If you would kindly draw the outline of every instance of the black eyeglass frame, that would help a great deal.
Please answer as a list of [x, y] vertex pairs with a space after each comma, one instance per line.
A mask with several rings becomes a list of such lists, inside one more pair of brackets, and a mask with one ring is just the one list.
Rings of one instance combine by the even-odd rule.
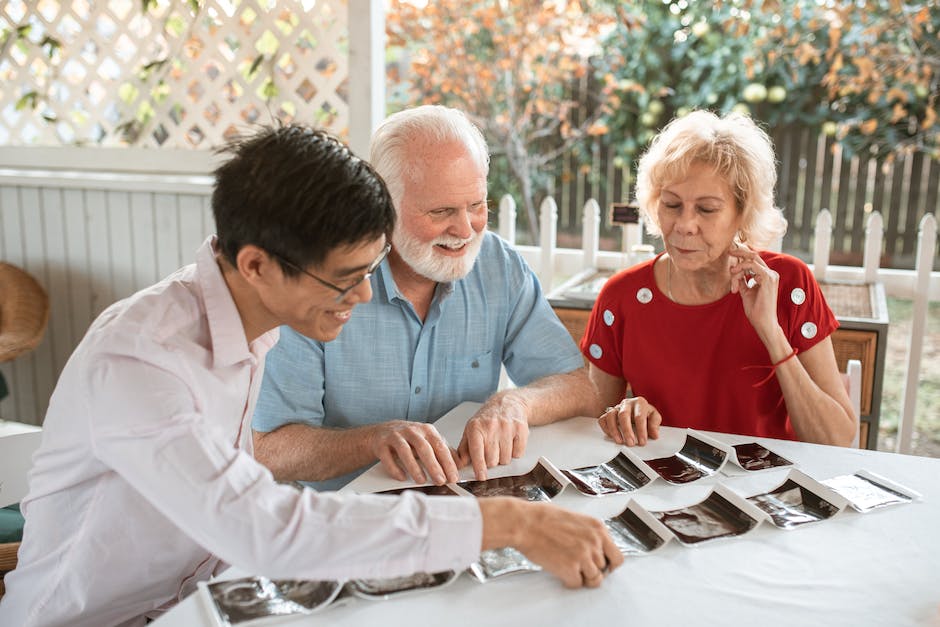
[[354, 289], [359, 286], [362, 282], [369, 279], [375, 271], [388, 255], [391, 249], [391, 243], [388, 241], [380, 254], [367, 269], [366, 272], [346, 288], [342, 288], [311, 273], [278, 253], [270, 253], [284, 264], [289, 267], [313, 279], [322, 285], [337, 292], [337, 296], [334, 302], [340, 302]]

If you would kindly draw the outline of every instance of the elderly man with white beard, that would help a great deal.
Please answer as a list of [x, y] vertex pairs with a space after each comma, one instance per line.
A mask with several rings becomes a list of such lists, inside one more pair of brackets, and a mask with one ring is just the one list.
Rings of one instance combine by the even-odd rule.
[[[423, 106], [393, 114], [376, 130], [371, 143], [371, 163], [387, 183], [398, 214], [390, 254], [371, 276], [373, 300], [358, 307], [339, 338], [327, 344], [285, 329], [267, 358], [262, 387], [253, 420], [255, 456], [282, 481], [300, 481], [322, 490], [337, 490], [378, 460], [393, 478], [440, 485], [458, 480], [458, 468], [472, 463], [476, 479], [486, 479], [488, 469], [524, 454], [530, 426], [597, 412], [594, 391], [574, 342], [545, 299], [535, 275], [518, 253], [487, 229], [488, 150], [483, 136], [461, 111], [439, 106]], [[484, 403], [468, 421], [461, 440], [453, 449], [430, 423], [464, 400]], [[501, 365], [519, 387], [498, 391]]]

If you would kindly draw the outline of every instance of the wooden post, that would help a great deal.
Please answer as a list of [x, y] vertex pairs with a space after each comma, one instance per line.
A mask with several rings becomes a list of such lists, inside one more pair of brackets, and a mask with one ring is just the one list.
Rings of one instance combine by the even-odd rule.
[[916, 274], [913, 295], [913, 313], [909, 345], [908, 365], [905, 370], [903, 392], [903, 407], [898, 423], [897, 453], [910, 453], [913, 428], [916, 415], [917, 395], [923, 343], [926, 327], [926, 316], [929, 303], [929, 284], [937, 235], [937, 220], [933, 214], [928, 213], [920, 220], [915, 270]]
[[385, 117], [385, 14], [382, 0], [348, 0], [347, 20], [349, 32], [349, 127], [349, 146], [356, 155], [364, 159], [369, 159], [369, 145], [373, 131]]

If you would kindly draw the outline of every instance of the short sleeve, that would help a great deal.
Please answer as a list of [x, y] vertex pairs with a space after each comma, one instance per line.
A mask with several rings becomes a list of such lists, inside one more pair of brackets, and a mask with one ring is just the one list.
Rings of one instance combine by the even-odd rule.
[[778, 318], [792, 346], [801, 352], [805, 352], [832, 334], [839, 324], [827, 302], [817, 281], [806, 264], [794, 257], [781, 255], [773, 268], [781, 275], [778, 290]]
[[324, 352], [320, 342], [310, 339], [285, 326], [280, 328], [280, 338], [277, 344], [267, 353], [261, 389], [252, 419], [252, 429], [261, 432], [270, 432], [286, 424], [303, 423], [320, 427], [324, 421]]
[[623, 378], [622, 348], [624, 316], [617, 297], [619, 281], [611, 279], [603, 287], [592, 309], [580, 346], [582, 354], [594, 365], [612, 376]]
[[515, 251], [506, 250], [508, 299], [511, 305], [503, 351], [503, 360], [510, 378], [519, 385], [526, 385], [538, 379], [551, 375], [571, 372], [584, 366], [574, 341], [549, 304], [533, 271]]

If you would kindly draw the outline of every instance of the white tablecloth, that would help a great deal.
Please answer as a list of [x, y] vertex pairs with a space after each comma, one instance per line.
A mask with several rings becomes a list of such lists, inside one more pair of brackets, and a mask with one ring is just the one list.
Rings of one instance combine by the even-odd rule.
[[[596, 590], [568, 590], [546, 572], [512, 575], [481, 584], [465, 574], [447, 588], [386, 601], [357, 600], [308, 617], [276, 623], [282, 625], [591, 625], [669, 626], [676, 625], [864, 625], [900, 627], [918, 625], [940, 626], [940, 460], [878, 452], [712, 433], [729, 444], [757, 441], [796, 463], [797, 467], [820, 481], [866, 468], [921, 493], [924, 502], [896, 506], [861, 514], [849, 509], [829, 520], [785, 532], [765, 522], [748, 535], [687, 547], [674, 541], [649, 556], [631, 557]], [[649, 510], [673, 509], [702, 501], [717, 481], [746, 496], [778, 487], [788, 472], [784, 469], [739, 475], [729, 471], [682, 487], [657, 481], [632, 494], [592, 498], [581, 495], [571, 486], [553, 500], [556, 504], [606, 519], [620, 512], [631, 496]], [[510, 465], [490, 470], [490, 476], [522, 474], [544, 455], [561, 468], [573, 468], [607, 461], [621, 449], [612, 442], [604, 439], [594, 419], [578, 418], [531, 430], [527, 454]], [[155, 624], [159, 625], [211, 626], [200, 598], [192, 596]], [[684, 441], [685, 430], [663, 428], [660, 439], [633, 451], [646, 460], [676, 453]], [[458, 442], [463, 423], [479, 405], [464, 403], [439, 421], [437, 426], [453, 445]], [[404, 485], [391, 479], [375, 467], [345, 489], [368, 492]], [[460, 479], [472, 479], [471, 469], [463, 469]]]

